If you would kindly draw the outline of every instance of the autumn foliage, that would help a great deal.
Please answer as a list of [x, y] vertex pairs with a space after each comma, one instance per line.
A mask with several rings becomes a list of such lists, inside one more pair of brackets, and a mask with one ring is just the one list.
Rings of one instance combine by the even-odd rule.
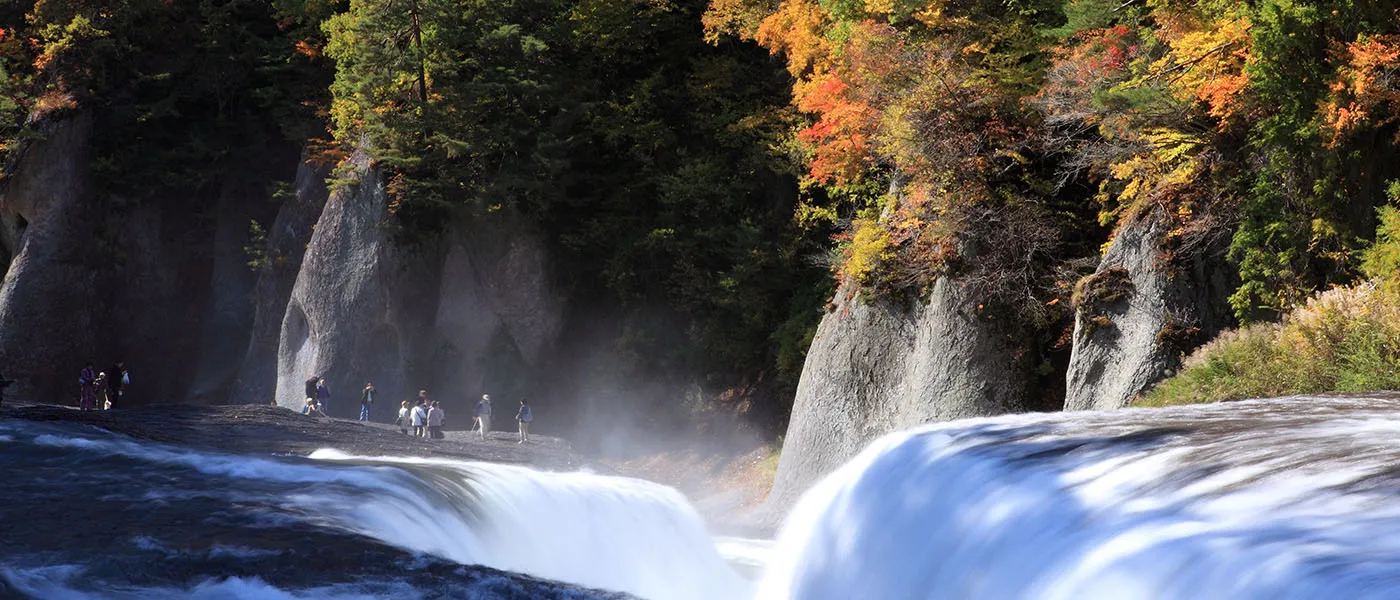
[[[1393, 7], [1381, 2], [1202, 2], [1094, 0], [995, 3], [936, 0], [787, 0], [776, 5], [749, 0], [712, 0], [705, 24], [712, 39], [738, 34], [785, 58], [793, 76], [793, 104], [812, 120], [793, 134], [809, 164], [809, 198], [848, 227], [837, 239], [845, 250], [837, 275], [874, 286], [925, 285], [941, 272], [978, 280], [988, 261], [1001, 271], [1029, 261], [1045, 276], [1024, 277], [1022, 295], [1052, 306], [1062, 300], [1066, 267], [1106, 242], [1105, 232], [1150, 210], [1172, 221], [1162, 245], [1165, 258], [1227, 245], [1241, 285], [1231, 300], [1239, 317], [1248, 319], [1281, 311], [1319, 287], [1348, 281], [1356, 275], [1357, 255], [1374, 233], [1371, 208], [1387, 202], [1383, 191], [1400, 173], [1396, 160], [1400, 90], [1400, 20]], [[994, 242], [1011, 230], [1044, 232], [1019, 262], [1001, 255]], [[972, 217], [986, 214], [1016, 215], [1035, 224]]]

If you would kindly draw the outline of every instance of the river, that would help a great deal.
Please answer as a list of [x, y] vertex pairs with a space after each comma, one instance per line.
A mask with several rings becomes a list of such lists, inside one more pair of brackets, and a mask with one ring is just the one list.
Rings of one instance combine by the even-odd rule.
[[[1400, 598], [1400, 403], [1392, 398], [1331, 397], [1282, 399], [1182, 408], [1019, 415], [936, 424], [883, 437], [808, 492], [791, 512], [775, 541], [713, 538], [687, 500], [671, 488], [635, 479], [439, 459], [352, 456], [328, 448], [306, 457], [221, 455], [135, 439], [72, 423], [0, 421], [0, 596], [24, 598], [292, 598], [607, 597], [606, 589], [655, 600], [918, 598], [1019, 599]], [[581, 586], [559, 588], [531, 576]]]

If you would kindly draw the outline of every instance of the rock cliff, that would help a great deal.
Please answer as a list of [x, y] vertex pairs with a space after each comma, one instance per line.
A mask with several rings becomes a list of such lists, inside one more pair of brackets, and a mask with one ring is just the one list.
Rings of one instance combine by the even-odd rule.
[[976, 304], [957, 282], [943, 277], [936, 282], [927, 301], [905, 309], [885, 300], [864, 302], [849, 284], [838, 291], [832, 310], [823, 318], [806, 359], [768, 508], [782, 511], [812, 484], [850, 458], [871, 440], [886, 433], [927, 422], [999, 414], [1027, 409], [1029, 362], [1014, 324], [992, 322], [977, 314]]
[[65, 389], [76, 398], [76, 380], [83, 349], [94, 349], [99, 339], [96, 331], [102, 316], [92, 301], [100, 290], [94, 273], [87, 267], [94, 259], [88, 242], [96, 238], [98, 223], [84, 204], [88, 198], [90, 118], [80, 117], [43, 125], [43, 139], [25, 145], [7, 168], [7, 179], [0, 193], [0, 217], [6, 254], [11, 257], [0, 291], [0, 360], [6, 376], [17, 379], [10, 395], [57, 398]]
[[1067, 377], [1065, 410], [1114, 409], [1126, 406], [1134, 397], [1171, 373], [1178, 365], [1182, 354], [1230, 324], [1230, 314], [1225, 299], [1232, 288], [1223, 258], [1227, 240], [1221, 235], [1184, 250], [1169, 253], [1164, 246], [1168, 227], [1162, 215], [1154, 211], [1121, 226], [1095, 273], [1081, 281], [1076, 290], [1073, 347]]
[[266, 403], [276, 398], [277, 360], [282, 325], [295, 282], [316, 223], [329, 196], [326, 179], [330, 174], [329, 165], [313, 162], [303, 156], [298, 168], [294, 184], [294, 195], [280, 207], [275, 220], [265, 230], [266, 240], [262, 251], [250, 305], [254, 315], [250, 334], [229, 399], [233, 403]]
[[123, 198], [94, 187], [92, 139], [102, 133], [90, 116], [82, 112], [64, 119], [35, 124], [41, 136], [18, 149], [0, 186], [0, 242], [10, 259], [0, 291], [0, 370], [19, 381], [11, 392], [16, 396], [55, 402], [74, 402], [78, 396], [77, 373], [88, 359], [100, 370], [123, 358], [133, 378], [125, 400], [129, 405], [195, 399], [222, 402], [247, 340], [252, 314], [247, 305], [252, 283], [243, 254], [249, 220], [266, 218], [275, 206], [267, 201], [268, 164], [281, 162], [280, 153], [272, 148], [258, 157], [231, 157], [216, 182], [178, 190], [155, 191], [141, 198]]
[[[375, 419], [389, 420], [398, 403], [424, 388], [454, 410], [467, 410], [481, 393], [502, 389], [506, 381], [535, 376], [530, 371], [546, 361], [559, 329], [561, 302], [552, 287], [544, 244], [522, 221], [507, 214], [458, 215], [441, 233], [414, 237], [389, 231], [387, 198], [381, 176], [362, 152], [351, 158], [356, 182], [333, 192], [317, 222], [283, 317], [277, 360], [276, 400], [283, 406], [298, 408], [304, 402], [304, 382], [311, 376], [325, 376], [332, 393], [331, 414], [346, 417], [358, 414], [358, 393], [366, 381], [374, 381], [382, 396]], [[457, 425], [468, 423], [462, 412]]]

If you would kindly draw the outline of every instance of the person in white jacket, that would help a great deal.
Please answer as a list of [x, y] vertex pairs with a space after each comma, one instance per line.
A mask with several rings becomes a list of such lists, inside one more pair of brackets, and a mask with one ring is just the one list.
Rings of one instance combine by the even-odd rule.
[[484, 440], [488, 438], [488, 433], [490, 430], [491, 408], [491, 404], [489, 395], [483, 394], [482, 399], [475, 407], [475, 415], [480, 425], [480, 439]]
[[399, 427], [402, 433], [406, 435], [408, 434], [408, 429], [411, 425], [411, 412], [408, 400], [401, 401], [401, 407], [397, 415], [396, 423]]
[[427, 421], [429, 433], [429, 437], [433, 439], [443, 439], [443, 434], [441, 430], [445, 414], [438, 401], [433, 401], [427, 413]]
[[425, 403], [419, 403], [413, 407], [411, 414], [411, 419], [414, 430], [414, 437], [423, 437], [425, 434], [425, 430], [427, 422], [427, 411], [425, 407]]

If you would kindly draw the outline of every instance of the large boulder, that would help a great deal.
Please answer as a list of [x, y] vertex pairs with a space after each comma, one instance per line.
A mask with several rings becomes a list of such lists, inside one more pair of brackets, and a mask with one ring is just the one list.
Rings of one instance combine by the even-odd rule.
[[1014, 324], [994, 321], [979, 314], [971, 294], [953, 279], [937, 279], [927, 300], [906, 308], [887, 300], [863, 301], [852, 285], [843, 285], [819, 326], [805, 362], [768, 507], [777, 514], [789, 507], [809, 486], [859, 452], [870, 441], [886, 433], [930, 422], [1027, 410], [1030, 354], [1023, 348], [1025, 338]]
[[1075, 324], [1072, 350], [1067, 376], [1065, 410], [1114, 409], [1125, 407], [1139, 394], [1170, 374], [1179, 364], [1181, 355], [1231, 323], [1226, 299], [1231, 288], [1230, 269], [1224, 268], [1225, 236], [1207, 237], [1186, 248], [1168, 248], [1168, 221], [1160, 211], [1151, 211], [1121, 226], [1095, 273], [1081, 281], [1075, 289]]

